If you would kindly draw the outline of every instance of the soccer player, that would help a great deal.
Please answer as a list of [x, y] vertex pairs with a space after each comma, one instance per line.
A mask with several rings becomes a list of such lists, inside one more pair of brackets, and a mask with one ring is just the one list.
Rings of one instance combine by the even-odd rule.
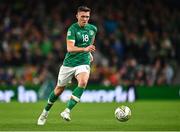
[[95, 26], [88, 23], [90, 16], [91, 9], [85, 6], [82, 6], [78, 7], [76, 16], [77, 18], [77, 22], [71, 25], [68, 30], [67, 33], [66, 43], [67, 45], [67, 51], [63, 64], [60, 68], [58, 77], [58, 81], [56, 86], [49, 96], [47, 104], [43, 110], [43, 111], [38, 119], [37, 125], [44, 125], [47, 119], [49, 112], [50, 109], [54, 103], [62, 93], [64, 90], [67, 84], [71, 81], [74, 76], [78, 82], [78, 86], [73, 91], [69, 101], [67, 102], [67, 106], [63, 112], [60, 115], [64, 120], [69, 121], [71, 120], [70, 115], [71, 110], [73, 109], [75, 105], [79, 102], [84, 90], [85, 89], [88, 82], [89, 77], [90, 73], [90, 62], [93, 61], [93, 57], [91, 53], [95, 51], [96, 50], [94, 45], [93, 45], [97, 29]]

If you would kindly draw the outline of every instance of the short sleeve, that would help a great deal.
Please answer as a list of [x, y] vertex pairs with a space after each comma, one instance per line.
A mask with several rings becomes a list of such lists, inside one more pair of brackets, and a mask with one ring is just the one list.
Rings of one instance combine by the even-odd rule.
[[67, 36], [66, 39], [69, 40], [75, 40], [75, 32], [72, 27], [70, 27], [67, 32]]
[[98, 27], [94, 26], [95, 33], [97, 33], [97, 28]]

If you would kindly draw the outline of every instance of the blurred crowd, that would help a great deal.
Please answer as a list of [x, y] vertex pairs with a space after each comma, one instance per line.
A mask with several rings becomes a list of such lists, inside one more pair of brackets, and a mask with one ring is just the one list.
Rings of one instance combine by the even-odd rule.
[[97, 50], [93, 55], [95, 59], [91, 66], [92, 68], [89, 83], [92, 84], [115, 85], [122, 84], [149, 85], [149, 86], [156, 85], [172, 84], [175, 77], [178, 65], [180, 61], [180, 10], [177, 5], [179, 2], [175, 1], [169, 2], [166, 0], [154, 0], [150, 1], [144, 0], [115, 0], [111, 1], [107, 0], [87, 1], [76, 1], [70, 0], [52, 1], [46, 2], [42, 0], [37, 1], [33, 0], [13, 1], [4, 1], [0, 1], [0, 84], [7, 84], [11, 85], [18, 84], [41, 84], [45, 81], [51, 79], [56, 80], [61, 63], [62, 64], [66, 51], [66, 36], [67, 28], [74, 22], [76, 22], [76, 10], [78, 6], [84, 4], [90, 7], [92, 10], [90, 23], [92, 23], [98, 27], [98, 32], [95, 43]]

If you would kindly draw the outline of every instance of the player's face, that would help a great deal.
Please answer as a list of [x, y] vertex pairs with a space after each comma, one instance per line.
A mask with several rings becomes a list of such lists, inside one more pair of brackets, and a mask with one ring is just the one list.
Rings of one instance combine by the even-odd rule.
[[85, 12], [81, 11], [83, 12], [78, 12], [76, 16], [78, 20], [78, 22], [80, 26], [84, 26], [88, 23], [90, 16], [90, 12]]

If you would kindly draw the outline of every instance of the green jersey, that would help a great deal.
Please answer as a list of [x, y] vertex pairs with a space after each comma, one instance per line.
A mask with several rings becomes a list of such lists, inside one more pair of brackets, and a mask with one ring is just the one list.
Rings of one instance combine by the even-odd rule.
[[[79, 23], [73, 23], [69, 28], [67, 34], [67, 40], [71, 40], [75, 42], [75, 46], [80, 47], [86, 47], [92, 44], [94, 40], [95, 36], [97, 32], [97, 28], [93, 25], [89, 24], [87, 24], [83, 27], [81, 27], [77, 24]], [[64, 66], [73, 67], [81, 65], [90, 65], [90, 53], [88, 52], [67, 52], [63, 63]]]

